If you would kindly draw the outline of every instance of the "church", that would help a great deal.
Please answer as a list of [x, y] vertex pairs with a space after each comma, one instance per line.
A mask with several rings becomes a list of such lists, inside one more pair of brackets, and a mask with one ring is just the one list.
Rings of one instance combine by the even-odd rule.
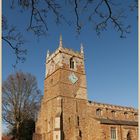
[[62, 36], [60, 36], [60, 40], [59, 45], [55, 52], [51, 54], [47, 51], [46, 64], [46, 72], [44, 82], [44, 95], [41, 103], [41, 107], [39, 112], [37, 122], [36, 120], [35, 132], [33, 135], [33, 140], [138, 140], [138, 110], [131, 107], [127, 107], [116, 105], [89, 101], [87, 97], [87, 93], [86, 76], [84, 62], [84, 51], [82, 45], [80, 52], [76, 52], [70, 49], [63, 47]]

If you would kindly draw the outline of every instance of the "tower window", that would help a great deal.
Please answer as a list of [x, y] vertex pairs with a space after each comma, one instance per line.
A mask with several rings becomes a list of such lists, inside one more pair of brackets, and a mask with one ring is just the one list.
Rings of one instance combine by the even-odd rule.
[[79, 116], [77, 116], [77, 124], [79, 127]]
[[70, 68], [74, 69], [74, 61], [72, 57], [70, 60]]
[[130, 130], [127, 134], [127, 140], [132, 140]]
[[111, 128], [111, 140], [116, 140], [117, 136], [116, 135], [116, 128], [112, 127]]
[[79, 132], [79, 136], [82, 137], [82, 133], [80, 129]]
[[70, 116], [69, 118], [69, 124], [70, 122]]

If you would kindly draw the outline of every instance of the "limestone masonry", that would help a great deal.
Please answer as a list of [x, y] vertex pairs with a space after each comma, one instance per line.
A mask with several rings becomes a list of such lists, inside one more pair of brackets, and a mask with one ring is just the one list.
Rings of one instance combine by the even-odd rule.
[[55, 52], [51, 54], [47, 51], [46, 66], [46, 73], [44, 83], [44, 96], [42, 100], [40, 110], [36, 124], [35, 132], [33, 136], [33, 140], [138, 140], [138, 111], [131, 107], [126, 107], [109, 104], [105, 104], [96, 102], [92, 102], [87, 99], [87, 93], [86, 76], [84, 64], [84, 54], [82, 44], [80, 52], [75, 52], [70, 49], [64, 48], [62, 42], [62, 38], [60, 35], [60, 41], [58, 49]]

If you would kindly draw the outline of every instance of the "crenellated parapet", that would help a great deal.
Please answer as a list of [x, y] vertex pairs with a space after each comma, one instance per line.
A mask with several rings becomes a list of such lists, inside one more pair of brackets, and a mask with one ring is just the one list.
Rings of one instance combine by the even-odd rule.
[[114, 109], [117, 110], [130, 111], [132, 111], [137, 112], [138, 110], [132, 107], [123, 106], [110, 104], [102, 103], [89, 101], [89, 103], [88, 101], [89, 105], [93, 105], [95, 107], [108, 108]]
[[73, 57], [77, 57], [83, 59], [84, 57], [83, 53], [76, 51], [72, 50], [74, 49], [64, 48], [59, 48], [53, 53], [48, 55], [50, 56], [46, 57], [46, 63], [49, 63], [50, 61], [51, 60], [55, 57], [60, 53], [63, 53], [69, 55]]
[[[63, 45], [62, 41], [62, 37], [60, 37], [60, 41], [59, 46], [54, 53], [50, 54], [49, 50], [48, 52], [47, 50], [46, 61], [46, 72], [45, 77], [47, 77], [54, 73], [57, 70], [61, 68], [68, 70], [70, 69], [74, 71], [80, 73], [84, 73], [85, 75], [84, 62], [84, 56], [83, 45], [81, 45], [81, 48], [79, 52], [68, 48], [64, 48]], [[70, 68], [72, 67], [69, 65], [73, 65], [74, 68]]]
[[94, 116], [98, 118], [98, 117], [103, 118], [108, 118], [118, 120], [116, 119], [123, 120], [133, 120], [131, 121], [136, 120], [137, 122], [138, 116], [138, 110], [134, 108], [130, 107], [121, 106], [117, 105], [107, 104], [96, 102], [88, 101], [88, 103], [87, 104], [91, 111]]

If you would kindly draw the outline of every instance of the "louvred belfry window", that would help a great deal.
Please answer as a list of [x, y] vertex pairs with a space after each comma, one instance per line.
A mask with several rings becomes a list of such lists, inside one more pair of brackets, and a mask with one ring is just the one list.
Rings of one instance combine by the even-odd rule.
[[72, 57], [70, 60], [70, 68], [73, 69], [74, 69], [74, 61]]

